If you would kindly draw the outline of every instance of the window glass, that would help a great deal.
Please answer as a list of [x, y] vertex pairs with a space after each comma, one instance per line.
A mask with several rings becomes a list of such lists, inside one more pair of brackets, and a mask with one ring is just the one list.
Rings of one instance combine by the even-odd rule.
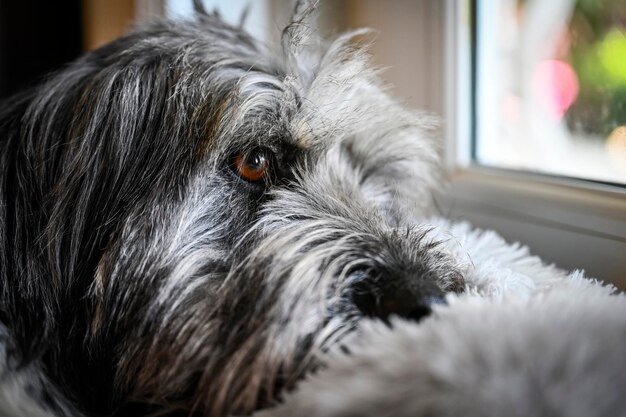
[[476, 129], [475, 158], [479, 164], [496, 167], [530, 171], [626, 185], [626, 1], [620, 0], [477, 0], [476, 82]]

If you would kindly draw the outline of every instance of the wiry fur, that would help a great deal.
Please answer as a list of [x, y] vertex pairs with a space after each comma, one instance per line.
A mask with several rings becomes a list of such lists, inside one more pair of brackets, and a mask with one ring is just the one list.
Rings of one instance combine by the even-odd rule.
[[[293, 21], [284, 31], [279, 53], [268, 52], [239, 28], [230, 26], [199, 8], [195, 22], [157, 21], [139, 28], [67, 66], [44, 83], [5, 102], [0, 109], [0, 394], [2, 414], [67, 416], [191, 412], [212, 416], [247, 412], [274, 403], [279, 392], [316, 366], [318, 355], [351, 331], [366, 312], [356, 304], [359, 297], [371, 297], [375, 315], [386, 287], [422, 298], [462, 289], [461, 275], [417, 221], [430, 201], [430, 191], [437, 181], [437, 154], [433, 140], [434, 121], [406, 111], [387, 95], [354, 32], [327, 43], [317, 38], [311, 24], [311, 5], [299, 3]], [[274, 172], [265, 187], [245, 182], [232, 172], [232, 155], [259, 147], [273, 151]]]
[[546, 264], [519, 244], [510, 245], [492, 231], [474, 230], [467, 224], [434, 219], [428, 222], [449, 255], [455, 259], [465, 279], [467, 291], [459, 295], [448, 295], [449, 304], [437, 306], [430, 317], [418, 323], [393, 320], [391, 329], [379, 321], [365, 321], [343, 342], [350, 350], [349, 356], [337, 348], [325, 357], [325, 369], [307, 378], [276, 408], [259, 412], [257, 417], [306, 416], [310, 417], [451, 416], [528, 416], [611, 417], [626, 416], [626, 343], [626, 296], [611, 286], [592, 279], [586, 279], [581, 271], [567, 272]]

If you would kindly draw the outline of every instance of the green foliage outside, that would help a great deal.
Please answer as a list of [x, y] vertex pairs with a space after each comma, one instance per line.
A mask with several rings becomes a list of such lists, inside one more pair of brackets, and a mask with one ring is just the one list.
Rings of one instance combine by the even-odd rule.
[[568, 58], [579, 78], [580, 89], [578, 98], [566, 115], [567, 123], [573, 132], [605, 138], [617, 126], [626, 125], [626, 2], [622, 0], [578, 0], [569, 26], [570, 53]]

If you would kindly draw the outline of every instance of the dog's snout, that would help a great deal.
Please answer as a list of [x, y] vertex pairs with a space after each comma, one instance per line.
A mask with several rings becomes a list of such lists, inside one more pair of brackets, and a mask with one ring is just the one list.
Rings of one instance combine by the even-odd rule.
[[426, 291], [417, 290], [409, 285], [399, 285], [396, 281], [388, 285], [368, 285], [361, 283], [355, 291], [353, 297], [356, 307], [366, 316], [373, 317], [377, 317], [385, 320], [393, 315], [412, 320], [418, 321], [430, 315], [434, 304], [444, 304], [445, 302], [443, 291], [431, 288]]

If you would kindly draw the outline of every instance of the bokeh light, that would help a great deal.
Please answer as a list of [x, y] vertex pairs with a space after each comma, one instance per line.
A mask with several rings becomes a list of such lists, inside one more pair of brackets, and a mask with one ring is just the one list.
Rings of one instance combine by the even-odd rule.
[[576, 99], [579, 89], [578, 77], [570, 64], [560, 60], [547, 60], [540, 63], [535, 70], [533, 82], [534, 93], [549, 114], [558, 119], [562, 118], [567, 111]]
[[606, 82], [616, 86], [626, 86], [626, 35], [621, 31], [617, 29], [613, 29], [606, 34], [602, 41], [598, 45], [598, 55], [606, 77]]
[[605, 147], [609, 155], [609, 159], [616, 170], [626, 174], [626, 126], [619, 126], [612, 131], [607, 140]]

